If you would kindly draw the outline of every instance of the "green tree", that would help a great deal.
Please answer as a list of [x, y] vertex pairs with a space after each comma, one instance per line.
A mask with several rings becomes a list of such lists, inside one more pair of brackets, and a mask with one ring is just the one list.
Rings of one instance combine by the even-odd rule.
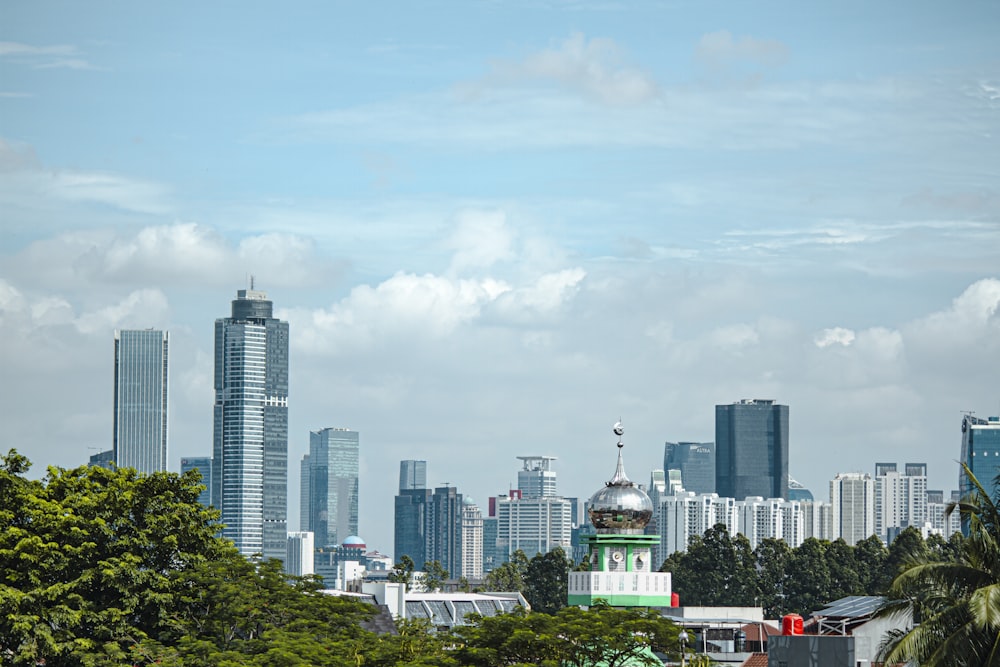
[[792, 574], [788, 582], [787, 589], [788, 593], [787, 608], [805, 615], [821, 608], [831, 601], [830, 596], [832, 581], [827, 560], [826, 553], [829, 543], [815, 538], [808, 538], [793, 551], [790, 565]]
[[566, 606], [568, 593], [568, 575], [572, 563], [559, 546], [545, 554], [538, 554], [529, 561], [525, 572], [523, 593], [533, 611], [551, 614]]
[[776, 618], [787, 612], [787, 599], [786, 586], [792, 571], [790, 566], [792, 557], [792, 551], [785, 541], [772, 538], [764, 538], [755, 551], [755, 558], [758, 571], [758, 603], [764, 610], [765, 618]]
[[525, 613], [522, 609], [510, 614], [479, 618], [474, 624], [456, 628], [457, 647], [454, 655], [462, 665], [535, 665], [589, 667], [598, 664], [617, 667], [627, 664], [662, 665], [661, 661], [651, 654], [651, 650], [675, 654], [678, 648], [677, 629], [672, 622], [655, 611], [635, 608], [614, 608], [602, 603], [585, 610], [575, 606], [565, 607], [554, 614]]
[[827, 602], [832, 602], [847, 596], [863, 594], [863, 590], [854, 548], [849, 545], [842, 538], [838, 538], [827, 546], [825, 555], [828, 569], [830, 573], [830, 588], [826, 591]]
[[169, 624], [168, 610], [176, 592], [172, 573], [235, 554], [231, 544], [218, 538], [218, 513], [196, 503], [202, 487], [195, 472], [182, 476], [166, 473], [139, 475], [133, 470], [85, 466], [70, 470], [50, 468], [42, 481], [27, 481], [22, 478], [31, 463], [12, 450], [0, 462], [0, 602], [0, 652], [13, 664], [76, 665], [83, 655], [105, 655], [109, 661], [121, 660]]
[[920, 622], [910, 630], [890, 633], [880, 651], [880, 659], [887, 663], [913, 662], [927, 667], [997, 665], [1000, 661], [1000, 509], [964, 463], [964, 471], [972, 485], [972, 492], [956, 505], [949, 505], [949, 513], [957, 508], [969, 528], [969, 534], [961, 543], [961, 550], [957, 561], [936, 561], [926, 548], [921, 550], [908, 540], [912, 552], [903, 559], [903, 565], [893, 581], [890, 590], [891, 599], [880, 612], [884, 615], [914, 614]]
[[413, 573], [415, 569], [415, 564], [411, 557], [404, 554], [398, 563], [396, 563], [390, 571], [387, 578], [389, 582], [406, 584], [407, 587], [411, 586]]
[[518, 549], [511, 554], [508, 562], [504, 563], [487, 573], [485, 580], [485, 590], [500, 592], [505, 591], [523, 591], [528, 564], [528, 560], [523, 551]]
[[450, 572], [446, 571], [438, 560], [434, 561], [426, 561], [424, 564], [424, 572], [421, 581], [425, 589], [429, 592], [439, 591], [448, 578]]
[[931, 554], [919, 530], [914, 527], [908, 527], [901, 531], [888, 547], [888, 552], [881, 576], [881, 587], [887, 591], [898, 574], [908, 566], [909, 561], [915, 559], [926, 560], [931, 558]]
[[887, 586], [882, 582], [882, 575], [885, 569], [885, 563], [888, 556], [888, 551], [882, 541], [874, 534], [857, 543], [854, 548], [854, 553], [861, 590], [866, 595], [883, 595], [886, 591]]
[[753, 604], [757, 594], [757, 578], [755, 558], [747, 538], [741, 535], [731, 538], [725, 524], [717, 524], [701, 537], [696, 536], [691, 539], [686, 552], [673, 555], [665, 561], [662, 571], [673, 572], [672, 584], [683, 604], [703, 606], [748, 606]]

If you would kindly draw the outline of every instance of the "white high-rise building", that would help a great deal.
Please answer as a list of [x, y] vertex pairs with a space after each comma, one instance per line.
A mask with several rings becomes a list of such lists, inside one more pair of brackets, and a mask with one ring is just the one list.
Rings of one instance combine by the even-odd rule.
[[654, 561], [658, 564], [677, 551], [686, 551], [691, 536], [700, 535], [717, 524], [725, 525], [730, 534], [736, 534], [738, 527], [738, 513], [735, 499], [721, 497], [716, 494], [696, 494], [692, 492], [679, 491], [675, 494], [662, 496], [658, 507], [654, 506], [657, 529], [660, 539], [658, 550], [654, 549]]
[[510, 554], [519, 549], [523, 551], [530, 559], [537, 553], [547, 553], [558, 546], [570, 554], [572, 533], [572, 506], [568, 499], [557, 497], [535, 498], [521, 498], [515, 497], [499, 497], [496, 502], [497, 520], [497, 552], [500, 558], [506, 560]]
[[521, 492], [523, 498], [540, 498], [556, 496], [556, 473], [551, 468], [551, 463], [557, 457], [547, 456], [517, 456], [519, 460], [523, 462], [523, 467], [518, 473], [518, 488]]
[[862, 473], [839, 473], [830, 483], [830, 500], [832, 507], [832, 516], [833, 538], [843, 538], [848, 545], [853, 546], [875, 533], [875, 482], [870, 475]]
[[927, 490], [927, 520], [925, 524], [929, 530], [926, 532], [940, 535], [947, 540], [956, 532], [961, 532], [961, 518], [957, 508], [947, 517], [946, 512], [948, 504], [945, 500], [943, 490]]
[[314, 574], [314, 535], [311, 531], [288, 532], [284, 565], [286, 573], [295, 576], [305, 576]]
[[118, 467], [131, 467], [142, 473], [149, 473], [167, 470], [168, 378], [168, 358], [169, 334], [164, 330], [115, 330], [114, 353], [114, 395], [113, 460]]
[[814, 538], [820, 540], [833, 541], [832, 518], [832, 505], [828, 502], [817, 500], [810, 501], [800, 501], [803, 518], [803, 539]]
[[927, 463], [906, 463], [903, 472], [898, 471], [895, 463], [877, 463], [875, 481], [875, 531], [884, 542], [891, 542], [895, 535], [902, 529], [910, 526], [922, 528], [927, 520]]
[[735, 503], [739, 519], [737, 531], [746, 537], [754, 550], [765, 538], [782, 539], [792, 548], [798, 547], [804, 539], [803, 517], [799, 501], [789, 501], [779, 498], [750, 497]]
[[462, 520], [462, 558], [463, 562], [462, 575], [471, 580], [481, 579], [483, 575], [483, 528], [484, 524], [481, 510], [475, 503], [472, 498], [467, 497], [463, 499]]

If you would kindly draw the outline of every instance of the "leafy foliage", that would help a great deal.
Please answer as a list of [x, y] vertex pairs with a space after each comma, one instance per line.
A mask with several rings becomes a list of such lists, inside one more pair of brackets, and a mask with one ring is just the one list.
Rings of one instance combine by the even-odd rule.
[[973, 486], [973, 492], [957, 504], [949, 506], [949, 512], [957, 509], [969, 526], [969, 535], [960, 545], [957, 560], [942, 560], [922, 543], [907, 540], [895, 557], [901, 564], [890, 589], [891, 599], [881, 611], [885, 616], [911, 612], [920, 621], [912, 630], [892, 633], [881, 649], [882, 658], [889, 663], [910, 661], [929, 667], [994, 665], [1000, 663], [1000, 509], [964, 463], [965, 472]]
[[557, 547], [546, 554], [538, 554], [529, 561], [525, 572], [523, 593], [533, 611], [550, 614], [556, 612], [566, 606], [568, 591], [568, 576], [572, 563], [561, 548]]
[[903, 530], [888, 550], [877, 536], [871, 536], [852, 547], [841, 539], [830, 542], [809, 538], [796, 548], [789, 548], [782, 540], [764, 539], [752, 553], [742, 535], [730, 538], [724, 525], [719, 524], [700, 537], [692, 537], [687, 551], [674, 553], [664, 561], [660, 571], [673, 572], [672, 584], [683, 604], [698, 606], [762, 606], [769, 617], [776, 617], [791, 612], [810, 614], [828, 603], [849, 595], [884, 595], [897, 572], [914, 555], [938, 562], [953, 562], [964, 547], [959, 533], [946, 540], [933, 536], [926, 543], [915, 528]]

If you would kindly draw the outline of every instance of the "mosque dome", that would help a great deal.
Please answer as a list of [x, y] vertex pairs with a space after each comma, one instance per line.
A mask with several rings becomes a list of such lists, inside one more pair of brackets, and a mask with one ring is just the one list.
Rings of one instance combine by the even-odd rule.
[[623, 431], [620, 421], [615, 427], [614, 432], [620, 437], [617, 445], [619, 449], [617, 467], [613, 477], [604, 487], [592, 495], [589, 502], [589, 517], [598, 534], [642, 534], [652, 517], [653, 503], [645, 492], [628, 479], [624, 471], [622, 452], [623, 444], [620, 438]]

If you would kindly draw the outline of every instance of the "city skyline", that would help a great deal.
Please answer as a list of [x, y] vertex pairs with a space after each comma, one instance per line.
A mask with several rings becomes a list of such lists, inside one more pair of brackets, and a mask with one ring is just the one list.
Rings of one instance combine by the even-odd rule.
[[[113, 446], [109, 343], [114, 329], [170, 330], [169, 470], [178, 470], [180, 457], [213, 453], [214, 323], [235, 289], [251, 289], [249, 276], [274, 299], [276, 317], [289, 323], [289, 464], [307, 454], [307, 432], [333, 420], [363, 432], [359, 529], [371, 545], [390, 545], [393, 495], [377, 481], [400, 460], [426, 460], [432, 488], [448, 482], [482, 502], [517, 485], [511, 452], [558, 456], [561, 494], [583, 498], [608, 474], [601, 464], [607, 425], [622, 416], [635, 480], [662, 466], [663, 443], [714, 441], [713, 406], [742, 397], [767, 397], [790, 406], [788, 472], [822, 499], [833, 474], [871, 470], [874, 461], [926, 461], [929, 488], [951, 490], [956, 484], [963, 412], [1000, 416], [1000, 82], [997, 78], [999, 5], [975, 0], [955, 6], [933, 3], [620, 3], [613, 0], [336, 5], [309, 0], [278, 10], [227, 3], [55, 3], [4, 3], [0, 11], [0, 344], [0, 414], [10, 446], [29, 456], [39, 477], [47, 464], [72, 467]], [[290, 498], [298, 498], [298, 472], [288, 479]], [[292, 502], [287, 520], [298, 526], [299, 502]]]

